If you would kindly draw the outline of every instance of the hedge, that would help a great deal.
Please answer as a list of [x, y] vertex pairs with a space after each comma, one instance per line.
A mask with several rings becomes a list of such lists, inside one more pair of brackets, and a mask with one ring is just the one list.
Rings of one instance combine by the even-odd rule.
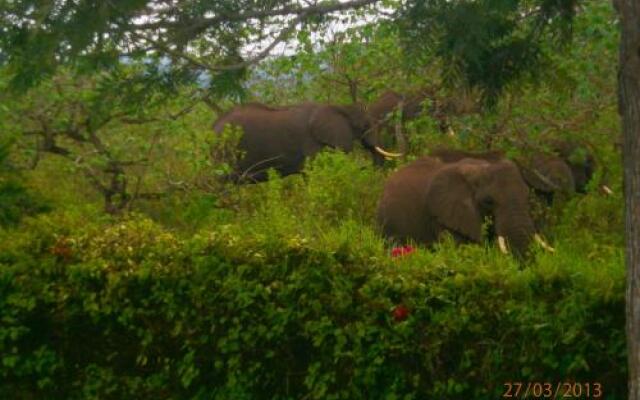
[[494, 399], [504, 395], [506, 382], [599, 382], [607, 399], [626, 398], [626, 354], [624, 328], [624, 272], [617, 265], [605, 273], [585, 266], [570, 266], [558, 255], [531, 266], [521, 265], [476, 245], [436, 253], [422, 250], [393, 259], [385, 253], [368, 254], [345, 245], [327, 251], [302, 238], [241, 237], [221, 228], [183, 240], [146, 220], [138, 218], [74, 234], [34, 233], [0, 249], [0, 398], [23, 399]]

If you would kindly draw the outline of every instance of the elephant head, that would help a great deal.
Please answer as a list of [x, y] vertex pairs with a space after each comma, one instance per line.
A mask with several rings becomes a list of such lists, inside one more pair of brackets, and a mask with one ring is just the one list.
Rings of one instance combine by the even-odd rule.
[[[346, 140], [350, 142], [356, 140], [360, 142], [364, 148], [371, 152], [375, 165], [382, 165], [386, 157], [387, 158], [399, 157], [401, 154], [389, 152], [380, 147], [379, 134], [373, 127], [372, 119], [370, 115], [362, 104], [340, 105], [335, 105], [324, 108], [319, 108], [311, 115], [309, 123], [314, 136], [324, 143], [336, 148], [345, 148], [349, 145], [343, 142]], [[336, 125], [341, 122], [333, 115], [334, 112], [347, 120], [350, 127], [351, 136], [346, 138], [343, 133], [344, 129], [339, 129]]]
[[395, 91], [389, 90], [382, 94], [379, 98], [369, 105], [368, 109], [370, 117], [375, 123], [379, 123], [385, 119], [389, 113], [393, 112], [404, 97], [401, 94]]
[[529, 214], [528, 189], [515, 164], [508, 160], [492, 162], [474, 159], [463, 159], [443, 167], [435, 176], [426, 193], [428, 208], [442, 226], [461, 234], [476, 242], [480, 242], [482, 224], [485, 216], [492, 216], [496, 236], [505, 238], [517, 254], [523, 255], [535, 233], [534, 223]]
[[[555, 194], [560, 193], [586, 193], [586, 188], [593, 175], [595, 166], [595, 160], [592, 154], [587, 149], [572, 142], [556, 140], [551, 142], [552, 152], [535, 152], [518, 160], [525, 180], [537, 193], [546, 198], [547, 202], [551, 203]], [[602, 186], [606, 191], [606, 186]]]
[[[369, 105], [368, 111], [373, 125], [372, 129], [381, 141], [383, 135], [389, 132], [395, 131], [395, 140], [401, 153], [406, 152], [407, 140], [402, 131], [402, 125], [407, 121], [418, 117], [423, 111], [422, 102], [429, 96], [421, 91], [412, 92], [406, 95], [401, 94], [392, 90], [388, 90], [381, 95], [378, 99]], [[399, 112], [401, 119], [394, 124], [390, 118], [393, 112]]]
[[364, 105], [360, 104], [351, 104], [353, 105], [333, 106], [334, 109], [348, 120], [353, 132], [353, 140], [359, 140], [364, 147], [371, 151], [379, 144], [378, 139], [372, 130], [373, 122]]
[[507, 159], [486, 160], [465, 158], [446, 163], [437, 158], [427, 157], [408, 165], [394, 173], [386, 183], [378, 209], [378, 220], [386, 236], [399, 239], [407, 239], [430, 243], [436, 240], [442, 231], [448, 231], [459, 241], [468, 241], [478, 243], [482, 242], [482, 226], [486, 216], [493, 217], [493, 228], [503, 249], [506, 241], [518, 256], [524, 255], [532, 239], [543, 241], [536, 234], [534, 224], [529, 212], [528, 188], [515, 164]]
[[594, 174], [596, 165], [595, 158], [592, 152], [586, 146], [582, 146], [577, 143], [569, 141], [556, 140], [552, 142], [552, 148], [566, 163], [571, 171], [573, 178], [576, 192], [581, 193], [586, 193], [586, 188]]
[[532, 156], [518, 160], [522, 175], [529, 186], [542, 196], [547, 198], [550, 203], [554, 194], [561, 193], [569, 194], [574, 192], [576, 188], [575, 181], [571, 170], [567, 163], [558, 156], [539, 153]]
[[387, 90], [380, 97], [369, 106], [369, 113], [372, 119], [375, 123], [379, 123], [389, 116], [387, 115], [396, 110], [402, 102], [402, 116], [404, 120], [414, 119], [420, 115], [423, 111], [422, 102], [430, 95], [424, 91], [417, 91], [404, 95], [392, 90]]

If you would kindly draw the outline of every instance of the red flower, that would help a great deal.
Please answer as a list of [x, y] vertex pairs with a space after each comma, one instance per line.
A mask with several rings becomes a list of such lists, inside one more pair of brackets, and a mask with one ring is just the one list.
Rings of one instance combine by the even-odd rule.
[[413, 247], [409, 246], [404, 246], [400, 247], [396, 247], [391, 250], [391, 256], [395, 258], [401, 256], [412, 253], [415, 249]]
[[71, 242], [66, 238], [62, 237], [57, 240], [56, 242], [49, 250], [51, 254], [55, 255], [58, 259], [66, 262], [70, 261], [73, 255], [73, 250], [71, 246]]
[[409, 314], [409, 310], [406, 306], [402, 305], [398, 305], [392, 310], [393, 317], [396, 322], [400, 322], [406, 320]]

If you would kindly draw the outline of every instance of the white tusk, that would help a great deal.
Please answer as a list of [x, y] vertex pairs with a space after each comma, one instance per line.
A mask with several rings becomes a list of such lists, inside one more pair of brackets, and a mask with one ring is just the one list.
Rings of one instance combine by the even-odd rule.
[[545, 184], [549, 186], [554, 191], [560, 191], [560, 187], [554, 183], [549, 179], [538, 171], [537, 169], [533, 168], [531, 170], [533, 174]]
[[540, 244], [541, 247], [546, 250], [552, 253], [555, 252], [555, 249], [551, 246], [545, 242], [539, 234], [535, 234], [534, 237], [535, 241]]
[[498, 244], [500, 251], [504, 254], [508, 254], [509, 252], [506, 243], [505, 238], [502, 236], [498, 236]]
[[390, 157], [394, 158], [401, 157], [404, 155], [400, 153], [392, 153], [388, 152], [377, 146], [375, 146], [375, 150], [382, 155], [386, 157]]
[[450, 127], [448, 127], [447, 134], [447, 135], [451, 137], [455, 137], [455, 133], [453, 129]]
[[606, 185], [602, 185], [601, 188], [605, 193], [605, 194], [609, 195], [613, 195], [615, 193]]

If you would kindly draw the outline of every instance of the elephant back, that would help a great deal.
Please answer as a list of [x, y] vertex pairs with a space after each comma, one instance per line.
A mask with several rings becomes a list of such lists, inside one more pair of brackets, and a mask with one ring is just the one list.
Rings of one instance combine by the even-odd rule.
[[496, 150], [484, 152], [474, 152], [457, 149], [441, 148], [437, 148], [430, 152], [430, 155], [437, 158], [446, 163], [450, 163], [457, 162], [465, 158], [481, 160], [492, 162], [498, 162], [496, 161], [506, 160], [506, 156], [504, 152], [499, 150]]

